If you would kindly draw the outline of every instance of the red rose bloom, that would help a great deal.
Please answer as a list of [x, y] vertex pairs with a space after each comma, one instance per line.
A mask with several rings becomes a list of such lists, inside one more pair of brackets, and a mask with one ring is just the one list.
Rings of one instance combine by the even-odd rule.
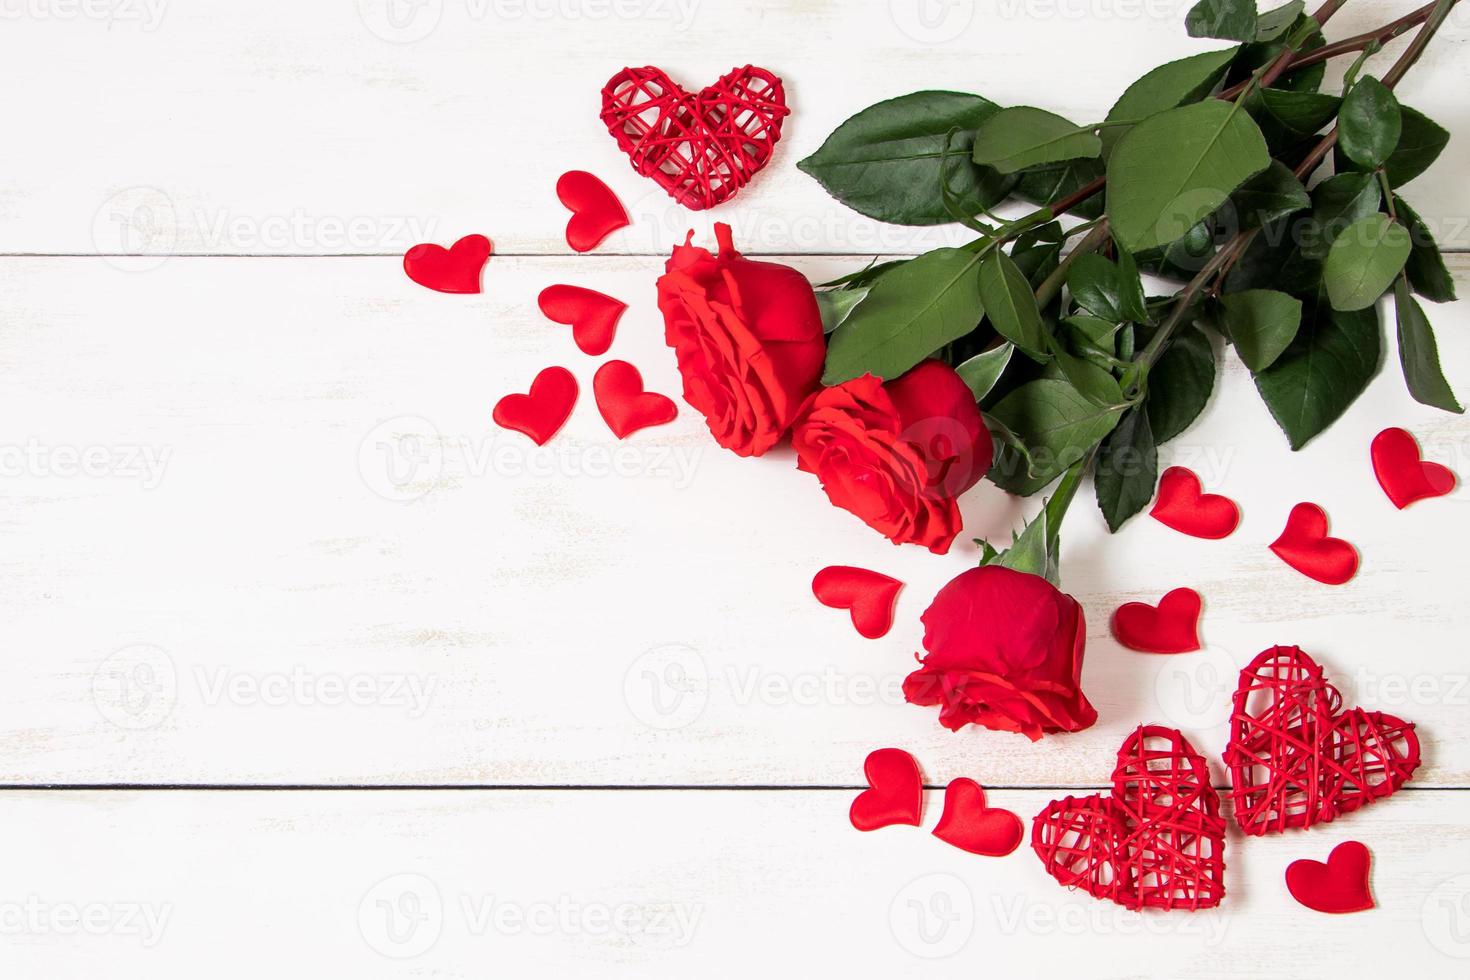
[[927, 706], [940, 705], [940, 723], [954, 731], [968, 724], [1022, 733], [1035, 742], [1043, 733], [1081, 731], [1096, 722], [1096, 712], [1079, 687], [1085, 641], [1085, 619], [1080, 604], [1039, 576], [993, 565], [965, 571], [941, 589], [921, 619], [925, 627], [923, 665], [906, 678], [903, 692], [910, 703]]
[[714, 225], [720, 249], [718, 256], [688, 243], [676, 247], [657, 286], [659, 307], [665, 319], [665, 342], [674, 349], [682, 378], [684, 399], [704, 416], [715, 441], [742, 456], [760, 456], [781, 439], [805, 399], [818, 387], [827, 346], [813, 287], [800, 273], [784, 265], [746, 260], [733, 248], [728, 224]]
[[963, 524], [955, 497], [974, 485], [991, 466], [992, 442], [970, 389], [951, 367], [930, 359], [889, 383], [868, 374], [820, 391], [805, 405], [792, 431], [800, 469], [816, 474], [832, 503], [856, 515], [895, 543], [918, 543], [937, 553], [946, 553]]

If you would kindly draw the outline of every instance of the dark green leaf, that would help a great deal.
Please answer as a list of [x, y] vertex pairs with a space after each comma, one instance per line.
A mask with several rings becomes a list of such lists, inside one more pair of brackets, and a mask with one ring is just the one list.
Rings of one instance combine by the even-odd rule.
[[1245, 106], [1259, 126], [1269, 146], [1276, 151], [1286, 149], [1317, 133], [1336, 116], [1342, 100], [1335, 96], [1314, 92], [1300, 92], [1287, 89], [1266, 88], [1254, 90], [1246, 99]]
[[1165, 111], [1132, 128], [1118, 143], [1108, 163], [1107, 211], [1120, 245], [1133, 252], [1176, 240], [1221, 205], [1238, 186], [1267, 167], [1271, 160], [1262, 136], [1250, 116], [1231, 103], [1211, 100]]
[[922, 91], [875, 104], [849, 118], [834, 131], [820, 149], [797, 165], [816, 180], [837, 200], [870, 217], [899, 224], [930, 225], [953, 221], [940, 196], [941, 162], [949, 132], [960, 129], [950, 146], [959, 154], [951, 157], [948, 175], [951, 189], [973, 214], [1004, 199], [1012, 180], [967, 162], [973, 129], [999, 108], [981, 96], [945, 91]]
[[1235, 228], [1245, 230], [1269, 224], [1291, 214], [1311, 207], [1311, 197], [1291, 170], [1279, 161], [1273, 160], [1268, 168], [1246, 182], [1232, 194], [1229, 203], [1235, 218]]
[[1349, 227], [1333, 242], [1323, 266], [1325, 288], [1333, 309], [1344, 311], [1356, 311], [1372, 305], [1388, 290], [1405, 265], [1411, 250], [1411, 241], [1407, 229], [1384, 214], [1377, 213], [1359, 220]]
[[1012, 358], [1015, 348], [1011, 343], [1007, 342], [972, 357], [957, 365], [954, 369], [970, 388], [977, 402], [983, 398], [992, 390]]
[[1400, 188], [1426, 170], [1438, 157], [1451, 138], [1448, 132], [1418, 111], [1408, 107], [1401, 107], [1401, 132], [1396, 148], [1385, 163], [1384, 170], [1392, 188]]
[[1255, 376], [1256, 387], [1278, 424], [1286, 434], [1293, 449], [1299, 449], [1339, 417], [1362, 392], [1378, 368], [1381, 355], [1380, 324], [1375, 306], [1354, 312], [1334, 311], [1323, 298], [1307, 305], [1297, 339], [1269, 369]]
[[974, 133], [973, 157], [974, 163], [991, 167], [1002, 174], [1010, 174], [1030, 167], [1078, 158], [1097, 157], [1101, 150], [1101, 142], [1095, 134], [1058, 115], [1035, 107], [1019, 106], [1000, 110], [982, 121]]
[[1418, 294], [1433, 302], [1440, 303], [1453, 301], [1456, 297], [1453, 279], [1447, 269], [1437, 245], [1428, 228], [1413, 209], [1402, 198], [1394, 195], [1395, 212], [1410, 234], [1412, 248], [1405, 268], [1410, 284]]
[[1216, 233], [1213, 221], [1207, 218], [1193, 227], [1181, 238], [1162, 247], [1139, 252], [1136, 256], [1139, 267], [1162, 277], [1187, 281], [1200, 271], [1216, 251]]
[[1045, 330], [1032, 288], [1026, 276], [1011, 258], [997, 248], [981, 262], [979, 277], [979, 291], [982, 303], [997, 332], [1038, 361], [1045, 360], [1047, 343]]
[[[1075, 192], [1103, 175], [1104, 169], [1101, 161], [1094, 158], [1083, 158], [1056, 165], [1031, 169], [1023, 172], [1014, 192], [1024, 200], [1039, 205], [1049, 205]], [[1073, 216], [1092, 219], [1102, 216], [1103, 195], [1100, 191], [1068, 212]]]
[[1222, 296], [1224, 326], [1241, 359], [1251, 371], [1258, 372], [1267, 368], [1284, 352], [1296, 335], [1301, 322], [1302, 302], [1293, 296], [1273, 290], [1250, 290]]
[[1086, 398], [1066, 381], [1044, 378], [1029, 382], [1017, 388], [995, 405], [991, 414], [1019, 437], [1029, 449], [1034, 463], [1034, 474], [1028, 474], [1013, 453], [1001, 452], [991, 472], [992, 480], [1007, 491], [1025, 496], [1039, 491], [1088, 452], [1117, 424], [1122, 408], [1099, 406]]
[[1110, 530], [1116, 532], [1127, 519], [1142, 510], [1154, 495], [1158, 472], [1157, 452], [1147, 412], [1139, 407], [1127, 413], [1103, 442], [1094, 468], [1094, 483], [1097, 501]]
[[1302, 244], [1315, 238], [1316, 232], [1308, 215], [1295, 215], [1263, 227], [1231, 270], [1225, 281], [1224, 292], [1231, 293], [1252, 289], [1275, 289], [1299, 296], [1315, 295], [1321, 284], [1321, 261], [1306, 254]]
[[818, 289], [838, 288], [843, 287], [851, 289], [869, 285], [886, 272], [906, 263], [910, 259], [897, 259], [879, 263], [874, 261], [864, 268], [857, 271], [829, 281], [818, 284]]
[[884, 379], [897, 377], [939, 349], [975, 329], [985, 312], [978, 289], [977, 256], [964, 250], [947, 248], [930, 251], [884, 274], [830, 338], [823, 381], [830, 386], [869, 372]]
[[1378, 212], [1382, 198], [1379, 184], [1371, 173], [1344, 173], [1324, 180], [1312, 191], [1313, 209], [1310, 221], [1303, 229], [1299, 244], [1303, 254], [1310, 258], [1321, 260], [1325, 258], [1333, 242], [1351, 225]]
[[1208, 336], [1196, 326], [1187, 326], [1178, 330], [1148, 374], [1148, 397], [1146, 403], [1150, 424], [1156, 444], [1161, 445], [1181, 434], [1195, 419], [1207, 403], [1214, 384], [1215, 374], [1214, 351]]
[[1290, 2], [1259, 15], [1254, 40], [1263, 42], [1275, 40], [1287, 32], [1302, 14], [1305, 6], [1304, 0], [1290, 0]]
[[1371, 76], [1364, 76], [1356, 82], [1344, 97], [1338, 119], [1339, 142], [1345, 154], [1357, 164], [1371, 170], [1387, 160], [1398, 144], [1402, 125], [1398, 103], [1391, 90]]
[[1243, 41], [1256, 40], [1258, 19], [1255, 0], [1200, 0], [1187, 14], [1186, 23], [1188, 34], [1193, 37], [1207, 37]]
[[1458, 414], [1464, 411], [1444, 377], [1440, 364], [1434, 333], [1422, 309], [1410, 293], [1406, 279], [1400, 277], [1395, 286], [1395, 301], [1399, 349], [1403, 374], [1408, 388], [1413, 398], [1420, 403]]
[[870, 287], [865, 286], [846, 289], [833, 289], [817, 291], [816, 297], [823, 324], [824, 332], [829, 334], [837, 328], [866, 296]]
[[[1203, 53], [1167, 63], [1151, 70], [1129, 86], [1113, 106], [1106, 118], [1108, 122], [1138, 121], [1162, 111], [1205, 98], [1221, 80], [1238, 52], [1238, 46], [1217, 51]], [[1108, 157], [1117, 141], [1130, 126], [1107, 126], [1100, 131], [1103, 155]]]
[[1124, 397], [1118, 382], [1108, 370], [1089, 361], [1071, 354], [1060, 341], [1052, 340], [1051, 347], [1057, 369], [1065, 380], [1092, 402], [1101, 406], [1123, 406]]
[[1091, 253], [1076, 257], [1067, 273], [1067, 285], [1074, 299], [1081, 307], [1103, 319], [1115, 323], [1143, 320], [1146, 316], [1142, 285], [1135, 268], [1130, 277], [1119, 266], [1097, 254]]

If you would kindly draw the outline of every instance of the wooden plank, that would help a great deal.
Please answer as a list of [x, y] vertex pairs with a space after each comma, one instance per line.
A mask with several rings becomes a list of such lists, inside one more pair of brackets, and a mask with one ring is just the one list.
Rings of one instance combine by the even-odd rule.
[[[489, 234], [504, 252], [566, 252], [554, 182], [565, 169], [590, 169], [611, 183], [635, 221], [606, 243], [606, 251], [660, 253], [712, 216], [688, 214], [631, 169], [598, 120], [601, 87], [622, 66], [655, 61], [692, 88], [746, 62], [767, 66], [786, 78], [794, 111], [772, 164], [754, 185], [713, 215], [735, 225], [748, 250], [772, 253], [916, 251], [953, 236], [956, 231], [895, 228], [862, 219], [835, 202], [795, 167], [845, 118], [872, 103], [920, 89], [975, 90], [1002, 104], [1036, 104], [1083, 121], [1101, 119], [1127, 84], [1157, 64], [1222, 45], [1185, 36], [1180, 3], [1087, 4], [1077, 0], [856, 4], [834, 0], [777, 4], [747, 0], [364, 0], [329, 5], [266, 0], [225, 10], [207, 0], [117, 0], [19, 5], [0, 38], [0, 62], [13, 87], [47, 93], [9, 105], [8, 128], [24, 141], [0, 171], [0, 251], [29, 253], [398, 254], [422, 240], [449, 242], [470, 231]], [[1465, 30], [1452, 22], [1400, 88], [1402, 97], [1457, 133], [1467, 130]], [[1470, 143], [1458, 138], [1406, 194], [1447, 246], [1469, 247], [1470, 188], [1461, 178], [1470, 164]], [[1359, 0], [1334, 16], [1330, 34], [1343, 38], [1391, 20], [1407, 8], [1387, 0]], [[1370, 64], [1379, 71], [1408, 42], [1401, 38]]]
[[[1321, 658], [1350, 699], [1419, 721], [1427, 750], [1419, 785], [1470, 786], [1470, 742], [1460, 545], [1470, 517], [1464, 490], [1398, 513], [1376, 487], [1366, 454], [1370, 436], [1391, 423], [1416, 431], [1430, 457], [1470, 474], [1468, 423], [1410, 402], [1393, 363], [1333, 431], [1293, 455], [1233, 360], [1204, 419], [1164, 452], [1243, 504], [1243, 527], [1222, 543], [1185, 538], [1144, 517], [1109, 538], [1085, 490], [1065, 528], [1065, 584], [1085, 605], [1090, 630], [1084, 684], [1102, 716], [1095, 730], [1039, 743], [977, 730], [952, 735], [897, 693], [921, 637], [918, 618], [939, 585], [976, 561], [971, 537], [1005, 538], [1033, 508], [984, 484], [965, 498], [966, 534], [948, 557], [892, 545], [831, 506], [786, 450], [745, 461], [717, 449], [687, 407], [674, 424], [615, 443], [592, 407], [593, 363], [534, 308], [536, 291], [554, 281], [580, 282], [631, 302], [612, 353], [640, 365], [650, 389], [677, 394], [679, 383], [652, 301], [657, 258], [494, 258], [483, 296], [445, 297], [408, 284], [392, 259], [173, 259], [145, 274], [125, 274], [96, 259], [11, 259], [0, 262], [1, 336], [0, 481], [0, 781], [154, 782], [851, 785], [868, 750], [889, 743], [913, 749], [932, 775], [972, 767], [991, 785], [1093, 785], [1105, 780], [1122, 735], [1144, 720], [1179, 725], [1214, 755], [1223, 748], [1226, 702], [1236, 669], [1271, 643], [1298, 643]], [[1107, 636], [1111, 609], [1188, 583], [1205, 594], [1204, 652], [1179, 658], [1127, 653]], [[1317, 500], [1364, 557], [1360, 577], [1342, 589], [1320, 586], [1287, 569], [1266, 548], [1301, 499]], [[907, 581], [892, 634], [868, 642], [809, 595], [811, 575], [834, 562], [878, 568]], [[567, 429], [542, 450], [489, 422], [491, 405], [551, 362], [570, 366], [585, 388]], [[1451, 382], [1470, 392], [1468, 313], [1456, 305], [1432, 308]], [[801, 260], [814, 278], [853, 269], [863, 257]]]
[[[1222, 909], [1197, 913], [1133, 913], [1060, 888], [1026, 847], [1006, 859], [969, 856], [912, 827], [858, 834], [845, 823], [851, 793], [839, 792], [605, 792], [298, 793], [9, 793], [0, 807], [5, 873], [0, 889], [0, 967], [10, 976], [149, 978], [195, 974], [242, 979], [285, 969], [290, 975], [459, 976], [747, 977], [752, 974], [957, 977], [1058, 975], [1084, 961], [1096, 976], [1304, 978], [1394, 974], [1411, 963], [1416, 977], [1460, 977], [1470, 954], [1470, 796], [1460, 792], [1411, 792], [1308, 834], [1227, 842], [1227, 899]], [[1293, 904], [1283, 885], [1283, 868], [1297, 857], [1324, 858], [1334, 844], [1352, 837], [1372, 848], [1375, 910], [1349, 916], [1324, 916]], [[998, 791], [990, 800], [1029, 819], [1051, 796], [1041, 791]], [[930, 793], [925, 827], [937, 820], [940, 794]]]

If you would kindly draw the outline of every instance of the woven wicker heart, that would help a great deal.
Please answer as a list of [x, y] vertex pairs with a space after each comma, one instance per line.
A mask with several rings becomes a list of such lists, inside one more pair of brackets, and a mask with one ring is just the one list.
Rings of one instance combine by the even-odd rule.
[[686, 92], [657, 67], [627, 68], [612, 77], [603, 89], [601, 118], [622, 151], [628, 154], [636, 172], [655, 181], [683, 206], [698, 212], [729, 199], [768, 163], [781, 133], [782, 120], [789, 113], [781, 80], [769, 71], [747, 65], [726, 75], [695, 95]]
[[1232, 728], [1224, 759], [1230, 771], [1236, 821], [1247, 834], [1260, 835], [1327, 822], [1395, 792], [1410, 778], [1420, 762], [1420, 748], [1413, 724], [1384, 713], [1353, 708], [1343, 711], [1341, 694], [1324, 679], [1322, 668], [1297, 647], [1275, 647], [1262, 653], [1243, 670], [1233, 699]]
[[1194, 910], [1218, 906], [1223, 898], [1225, 826], [1204, 759], [1179, 732], [1162, 726], [1142, 726], [1120, 747], [1111, 796], [1068, 797], [1051, 803], [1033, 819], [1032, 846], [1051, 875], [1062, 884], [1131, 909], [1149, 908]]

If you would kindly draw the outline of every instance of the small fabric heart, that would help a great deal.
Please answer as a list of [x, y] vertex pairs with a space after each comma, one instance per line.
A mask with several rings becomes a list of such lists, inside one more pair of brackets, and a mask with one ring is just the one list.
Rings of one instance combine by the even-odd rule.
[[1355, 548], [1345, 540], [1328, 536], [1328, 519], [1326, 513], [1316, 504], [1305, 502], [1296, 505], [1290, 513], [1287, 524], [1281, 535], [1269, 545], [1270, 550], [1290, 566], [1305, 575], [1324, 584], [1339, 585], [1346, 583], [1355, 575], [1360, 559]]
[[594, 376], [593, 385], [595, 399], [600, 413], [617, 438], [623, 439], [643, 428], [668, 423], [676, 417], [677, 409], [674, 401], [661, 394], [644, 391], [642, 378], [636, 367], [626, 361], [612, 360], [601, 366]]
[[556, 433], [569, 417], [578, 394], [578, 385], [572, 374], [564, 368], [553, 366], [544, 369], [535, 377], [528, 394], [512, 393], [501, 398], [494, 408], [493, 419], [499, 426], [521, 432], [528, 436], [538, 445], [543, 445]]
[[1422, 460], [1417, 442], [1409, 432], [1397, 427], [1384, 429], [1372, 440], [1370, 453], [1375, 474], [1380, 485], [1397, 509], [1403, 509], [1413, 502], [1450, 493], [1456, 487], [1456, 476], [1452, 471], [1438, 463]]
[[626, 212], [614, 193], [597, 177], [585, 171], [568, 171], [557, 181], [556, 192], [561, 203], [573, 213], [566, 226], [565, 236], [568, 246], [578, 252], [587, 252], [594, 248], [610, 233], [629, 224]]
[[1201, 481], [1193, 471], [1180, 465], [1167, 468], [1160, 478], [1157, 498], [1150, 512], [1150, 516], [1171, 528], [1185, 534], [1206, 539], [1221, 539], [1230, 535], [1238, 526], [1240, 519], [1239, 507], [1230, 498], [1220, 495], [1203, 493]]
[[1370, 890], [1371, 855], [1367, 847], [1356, 841], [1344, 841], [1332, 850], [1325, 864], [1311, 859], [1302, 859], [1292, 862], [1285, 871], [1285, 880], [1289, 892], [1298, 903], [1312, 910], [1333, 914], [1349, 913], [1367, 910], [1376, 906]]
[[933, 835], [965, 851], [986, 856], [1004, 856], [1013, 852], [1020, 844], [1024, 835], [1024, 825], [1016, 814], [1008, 810], [988, 806], [983, 788], [973, 780], [962, 777], [950, 782], [946, 789], [943, 813], [933, 831]]
[[848, 610], [852, 622], [859, 634], [868, 639], [877, 639], [887, 634], [893, 622], [896, 599], [903, 586], [901, 581], [871, 570], [849, 566], [830, 566], [820, 570], [812, 579], [812, 592], [819, 602], [828, 607]]
[[892, 825], [919, 825], [922, 805], [922, 781], [917, 763], [909, 753], [895, 747], [872, 751], [865, 760], [864, 771], [869, 788], [860, 793], [851, 803], [849, 815], [851, 824], [860, 831], [869, 831]]
[[415, 245], [406, 252], [403, 259], [403, 269], [412, 281], [428, 288], [445, 293], [464, 294], [480, 293], [481, 289], [481, 272], [492, 251], [492, 245], [486, 236], [473, 234], [461, 238], [448, 249], [433, 243]]
[[1191, 588], [1183, 587], [1172, 590], [1163, 597], [1157, 607], [1141, 602], [1126, 603], [1115, 611], [1111, 622], [1113, 636], [1124, 646], [1135, 651], [1166, 654], [1185, 653], [1199, 650], [1198, 623], [1202, 605], [1200, 595]]
[[1386, 713], [1344, 708], [1341, 694], [1325, 680], [1322, 668], [1299, 648], [1282, 646], [1265, 650], [1242, 671], [1233, 699], [1230, 736], [1224, 758], [1230, 773], [1235, 820], [1246, 834], [1256, 836], [1328, 822], [1396, 792], [1410, 779], [1420, 763], [1420, 746], [1412, 724]]
[[538, 298], [538, 304], [543, 314], [549, 319], [572, 327], [574, 341], [581, 351], [592, 356], [600, 356], [608, 350], [613, 340], [617, 323], [627, 306], [623, 302], [599, 292], [582, 287], [558, 284], [544, 288]]

